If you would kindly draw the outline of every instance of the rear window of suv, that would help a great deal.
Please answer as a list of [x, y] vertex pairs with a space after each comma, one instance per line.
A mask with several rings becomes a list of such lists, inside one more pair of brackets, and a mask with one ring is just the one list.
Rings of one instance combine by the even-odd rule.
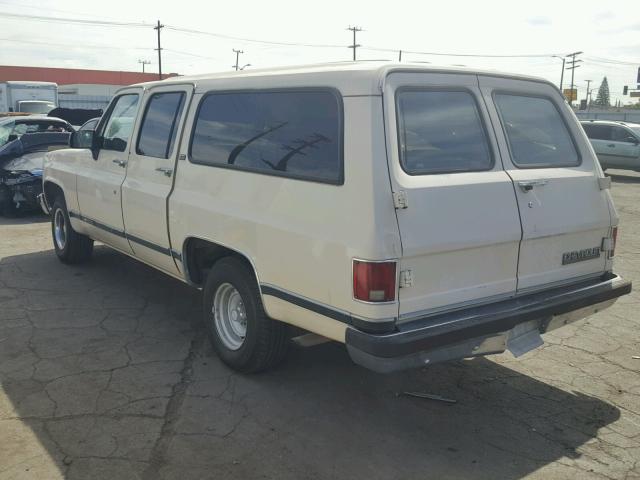
[[453, 91], [415, 89], [400, 89], [396, 95], [396, 108], [398, 120], [399, 150], [402, 168], [410, 175], [478, 171], [492, 169], [493, 161], [486, 134], [478, 109], [477, 104], [471, 92], [465, 90]]
[[494, 95], [495, 101], [509, 145], [512, 161], [519, 168], [536, 168], [574, 166], [580, 164], [580, 158], [566, 125], [554, 103], [548, 98], [502, 93], [498, 93]]
[[331, 90], [315, 90], [225, 92], [207, 94], [201, 103], [198, 111], [190, 148], [190, 160], [195, 163], [333, 184], [343, 184], [342, 135], [342, 106], [340, 97]]

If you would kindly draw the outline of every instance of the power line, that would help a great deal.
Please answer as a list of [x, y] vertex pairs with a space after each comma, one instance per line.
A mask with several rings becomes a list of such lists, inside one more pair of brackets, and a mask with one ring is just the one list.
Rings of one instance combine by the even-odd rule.
[[61, 17], [54, 17], [37, 15], [19, 14], [0, 12], [0, 18], [20, 19], [47, 22], [54, 22], [70, 24], [77, 24], [107, 27], [150, 27], [150, 25], [145, 23], [108, 21], [104, 20], [95, 20]]
[[46, 41], [25, 40], [9, 38], [0, 38], [0, 41], [5, 42], [10, 42], [24, 44], [29, 44], [50, 46], [59, 47], [72, 47], [82, 49], [97, 49], [120, 50], [124, 48], [135, 50], [153, 50], [149, 47], [120, 46], [76, 43], [54, 43]]
[[[157, 26], [149, 23], [84, 19], [80, 18], [59, 17], [1, 12], [0, 18], [16, 20], [26, 20], [57, 23], [104, 27], [118, 27], [153, 28], [157, 30]], [[277, 46], [321, 48], [345, 48], [340, 44], [314, 43], [283, 41], [278, 41], [236, 36], [180, 27], [171, 25], [162, 25], [167, 29], [178, 32], [190, 34], [211, 36], [217, 38], [252, 43]], [[361, 45], [355, 48], [351, 45], [354, 51], [358, 48], [369, 51], [398, 53], [400, 51], [404, 54], [474, 58], [539, 58], [560, 56], [560, 54], [547, 53], [533, 54], [482, 54], [476, 53], [472, 54], [445, 52], [424, 51]], [[639, 66], [640, 62], [620, 60], [594, 56], [587, 56], [585, 60], [617, 65]], [[54, 45], [48, 41], [46, 45]], [[75, 45], [79, 47], [88, 45]], [[90, 48], [103, 48], [96, 46]], [[139, 49], [143, 47], [130, 47]], [[8, 39], [4, 41], [14, 41]]]
[[624, 65], [610, 64], [608, 63], [585, 60], [584, 65], [586, 65], [599, 68], [603, 68], [612, 70], [623, 71], [629, 72], [638, 67], [640, 64], [628, 65]]
[[203, 35], [230, 40], [252, 43], [257, 43], [270, 45], [287, 46], [309, 47], [316, 48], [344, 48], [344, 45], [330, 44], [317, 44], [311, 43], [289, 42], [281, 41], [263, 40], [252, 38], [234, 36], [210, 32], [179, 27], [168, 25], [166, 25], [166, 29], [174, 31], [191, 34]]
[[163, 51], [166, 52], [174, 53], [180, 55], [188, 56], [198, 58], [210, 60], [219, 60], [221, 59], [217, 57], [205, 56], [201, 55], [183, 51], [179, 50], [171, 49], [163, 47]]
[[623, 65], [636, 66], [640, 65], [640, 61], [624, 61], [613, 59], [609, 59], [601, 57], [593, 56], [588, 56], [584, 59], [589, 60], [607, 63]]
[[[115, 17], [106, 16], [102, 14], [98, 17], [93, 13], [87, 13], [75, 10], [65, 10], [47, 7], [46, 10], [48, 13], [53, 12], [68, 14], [73, 14], [77, 16], [89, 17], [95, 19], [111, 19], [115, 21]], [[41, 12], [43, 9], [41, 5], [37, 6], [24, 4], [24, 0], [20, 1], [20, 5], [16, 5], [16, 3], [4, 0], [0, 0], [0, 4], [8, 6], [12, 8], [18, 8], [36, 10]]]
[[465, 57], [494, 58], [538, 58], [551, 57], [559, 54], [520, 54], [518, 55], [514, 54], [510, 55], [488, 54], [472, 54], [450, 53], [438, 52], [416, 51], [401, 49], [361, 46], [362, 50], [385, 52], [393, 52], [395, 53], [400, 51], [404, 54], [429, 55], [438, 56]]

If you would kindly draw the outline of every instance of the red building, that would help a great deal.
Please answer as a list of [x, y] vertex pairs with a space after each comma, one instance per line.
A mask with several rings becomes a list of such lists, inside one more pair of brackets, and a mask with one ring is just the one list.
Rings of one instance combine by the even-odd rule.
[[[0, 66], [0, 81], [44, 81], [57, 83], [59, 86], [84, 84], [91, 85], [104, 85], [123, 86], [138, 83], [158, 80], [158, 73], [150, 73], [98, 70], [73, 69], [61, 68], [26, 67], [18, 66]], [[175, 73], [163, 74], [163, 79], [178, 75]]]
[[[59, 104], [64, 107], [73, 108], [104, 108], [117, 90], [124, 86], [139, 83], [158, 80], [158, 73], [152, 73], [75, 69], [13, 66], [0, 66], [0, 81], [36, 81], [53, 82], [58, 84]], [[175, 73], [163, 74], [163, 79], [179, 75]]]

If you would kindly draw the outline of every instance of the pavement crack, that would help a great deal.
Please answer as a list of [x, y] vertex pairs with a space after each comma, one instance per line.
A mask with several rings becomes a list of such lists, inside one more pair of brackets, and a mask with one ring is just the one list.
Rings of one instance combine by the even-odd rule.
[[159, 476], [160, 469], [167, 463], [166, 456], [172, 439], [176, 433], [176, 422], [179, 416], [179, 412], [187, 393], [187, 389], [192, 380], [193, 372], [193, 364], [196, 357], [197, 353], [201, 351], [204, 345], [204, 337], [196, 334], [191, 343], [188, 354], [184, 360], [183, 367], [180, 372], [180, 380], [173, 386], [171, 395], [165, 411], [163, 424], [161, 428], [160, 433], [151, 451], [149, 463], [147, 467], [142, 474], [141, 478], [144, 480], [156, 480]]

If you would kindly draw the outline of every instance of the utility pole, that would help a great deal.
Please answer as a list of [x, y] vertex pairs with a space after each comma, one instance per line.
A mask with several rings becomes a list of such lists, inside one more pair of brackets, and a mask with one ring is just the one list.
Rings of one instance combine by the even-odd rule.
[[347, 47], [353, 49], [353, 61], [356, 61], [356, 49], [362, 45], [357, 44], [356, 41], [356, 33], [362, 31], [362, 28], [358, 27], [351, 27], [351, 26], [346, 30], [349, 30], [353, 32], [353, 41], [352, 45]]
[[562, 60], [562, 66], [560, 82], [559, 88], [562, 93], [563, 85], [563, 80], [565, 68], [565, 57], [558, 56], [556, 55], [552, 55], [553, 58], [557, 58], [561, 60]]
[[162, 80], [162, 71], [161, 50], [162, 52], [161, 43], [161, 29], [164, 27], [158, 19], [157, 24], [157, 26], [153, 28], [158, 31], [157, 32], [157, 41], [158, 61], [158, 66], [159, 64], [158, 71], [159, 79]]
[[399, 54], [398, 61], [401, 62], [402, 60], [402, 50], [399, 50]]
[[[576, 56], [577, 56], [583, 53], [582, 51], [578, 51], [567, 55], [566, 58], [570, 57], [573, 59], [568, 62], [571, 65], [565, 69], [571, 70], [572, 74], [571, 75], [571, 101], [568, 103], [573, 107], [573, 97], [574, 83], [575, 69], [581, 66], [576, 64], [583, 61], [581, 60], [576, 60]], [[577, 94], [576, 97], [577, 99]]]
[[145, 65], [147, 65], [151, 64], [151, 62], [147, 60], [138, 59], [138, 63], [141, 64], [142, 64], [142, 72], [145, 73]]
[[237, 71], [240, 69], [239, 66], [239, 55], [243, 53], [245, 53], [241, 50], [232, 49], [232, 51], [236, 54], [236, 58], [235, 65], [231, 66]]
[[585, 80], [587, 84], [586, 101], [587, 102], [586, 104], [588, 110], [589, 99], [590, 93], [590, 89], [589, 89], [591, 81], [593, 80]]

